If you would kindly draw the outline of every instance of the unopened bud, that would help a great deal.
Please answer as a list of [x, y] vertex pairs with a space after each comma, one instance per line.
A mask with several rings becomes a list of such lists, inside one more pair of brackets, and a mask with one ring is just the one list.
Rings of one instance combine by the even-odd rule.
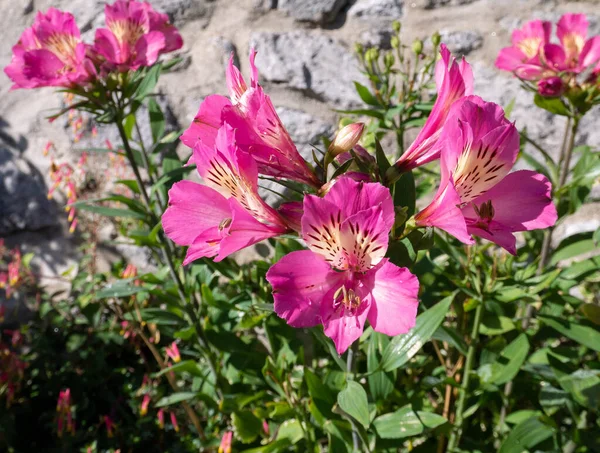
[[543, 79], [538, 82], [538, 92], [541, 96], [548, 97], [559, 97], [565, 92], [566, 86], [560, 77], [555, 76]]
[[331, 156], [336, 156], [342, 153], [350, 151], [359, 141], [363, 133], [365, 127], [364, 123], [353, 123], [342, 128], [331, 143], [328, 150]]
[[384, 57], [384, 61], [385, 65], [387, 68], [391, 68], [394, 65], [395, 59], [394, 55], [391, 53], [386, 53]]
[[412, 48], [413, 52], [417, 55], [419, 55], [422, 53], [423, 47], [423, 43], [421, 40], [417, 39], [412, 43]]
[[367, 62], [372, 62], [377, 60], [379, 56], [379, 52], [377, 48], [369, 48], [366, 53], [365, 56], [365, 60], [366, 58]]
[[400, 44], [400, 41], [398, 37], [396, 36], [392, 36], [390, 40], [390, 44], [392, 48], [396, 49], [399, 48]]
[[432, 35], [431, 39], [434, 46], [438, 46], [441, 42], [441, 36], [437, 31]]
[[401, 29], [401, 25], [400, 21], [396, 20], [392, 22], [392, 27], [395, 33], [399, 33]]
[[356, 54], [362, 55], [364, 50], [363, 45], [359, 43], [356, 43], [354, 49]]

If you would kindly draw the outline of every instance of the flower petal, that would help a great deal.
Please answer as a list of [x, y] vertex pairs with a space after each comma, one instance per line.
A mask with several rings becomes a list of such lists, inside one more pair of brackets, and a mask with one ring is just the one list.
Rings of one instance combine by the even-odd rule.
[[[331, 304], [326, 301], [322, 306], [321, 315], [323, 319], [324, 334], [333, 340], [338, 354], [343, 354], [353, 342], [360, 338], [364, 330], [364, 325], [370, 309], [370, 302], [369, 297], [365, 297], [362, 301], [359, 307], [354, 311], [347, 310], [343, 307], [336, 308]], [[327, 300], [332, 293], [330, 290], [330, 294], [326, 297]]]
[[278, 316], [286, 320], [291, 327], [311, 327], [321, 323], [320, 311], [326, 294], [333, 288], [339, 286], [343, 274], [338, 273], [332, 270], [330, 265], [318, 255], [308, 250], [293, 252], [285, 256], [269, 269], [265, 278], [273, 286], [274, 309]]
[[408, 269], [399, 267], [391, 263], [386, 259], [369, 272], [374, 280], [373, 284], [371, 305], [368, 315], [368, 319], [374, 330], [392, 336], [407, 333], [415, 324], [418, 305], [418, 298], [419, 284], [418, 280]]
[[180, 138], [183, 143], [192, 149], [198, 140], [202, 140], [203, 143], [210, 148], [214, 147], [217, 133], [222, 124], [221, 115], [223, 109], [227, 106], [231, 106], [231, 102], [226, 97], [219, 95], [208, 95], [202, 102], [198, 112], [189, 128], [184, 132]]
[[342, 208], [342, 219], [346, 218], [378, 205], [382, 205], [382, 211], [385, 223], [393, 222], [395, 216], [393, 202], [389, 189], [378, 183], [366, 183], [357, 181], [350, 177], [340, 177], [333, 185], [329, 191], [323, 198], [334, 205]]

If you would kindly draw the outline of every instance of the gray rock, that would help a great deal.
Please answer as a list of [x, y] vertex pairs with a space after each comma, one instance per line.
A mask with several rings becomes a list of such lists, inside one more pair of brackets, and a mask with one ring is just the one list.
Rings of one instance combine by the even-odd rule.
[[475, 31], [454, 31], [442, 30], [440, 32], [441, 38], [441, 42], [446, 44], [448, 48], [455, 56], [459, 57], [462, 55], [467, 55], [474, 50], [481, 48], [483, 44], [483, 36], [479, 33]]
[[285, 33], [275, 33], [267, 32], [255, 33], [251, 36], [250, 45], [255, 47], [258, 51], [256, 62], [258, 68], [263, 78], [270, 82], [284, 84], [291, 88], [302, 91], [309, 95], [324, 101], [336, 108], [345, 108], [360, 105], [360, 100], [353, 87], [353, 81], [362, 81], [364, 77], [358, 69], [358, 64], [352, 53], [339, 42], [325, 35], [303, 31], [294, 31]]
[[369, 29], [362, 32], [359, 37], [359, 43], [367, 48], [372, 47], [376, 47], [380, 49], [387, 50], [391, 49], [391, 38], [394, 34], [392, 30], [383, 30]]
[[0, 147], [0, 237], [21, 231], [33, 231], [58, 224], [57, 212], [47, 198], [47, 189], [44, 184], [42, 175], [32, 164], [16, 156], [5, 147]]
[[278, 0], [277, 8], [288, 13], [298, 21], [320, 24], [324, 24], [334, 21], [337, 15], [346, 4], [348, 0]]
[[404, 0], [357, 0], [348, 11], [348, 15], [358, 17], [365, 19], [371, 19], [375, 20], [386, 19], [392, 20], [402, 18], [403, 12]]
[[204, 0], [155, 0], [151, 3], [156, 9], [167, 14], [173, 23], [178, 26], [191, 21], [195, 21], [197, 25], [204, 27], [208, 25], [214, 9], [214, 5]]
[[469, 4], [474, 2], [478, 0], [425, 0], [424, 4], [424, 8], [429, 9], [433, 9], [445, 6], [455, 6]]

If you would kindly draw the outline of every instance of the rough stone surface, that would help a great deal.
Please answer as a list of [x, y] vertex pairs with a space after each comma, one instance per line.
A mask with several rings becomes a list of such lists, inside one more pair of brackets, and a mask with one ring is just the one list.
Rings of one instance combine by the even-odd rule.
[[334, 21], [337, 15], [346, 4], [348, 0], [279, 0], [277, 4], [277, 8], [287, 13], [300, 22], [307, 22], [319, 24], [324, 24]]
[[22, 231], [35, 231], [45, 227], [58, 225], [56, 208], [47, 200], [47, 190], [42, 177], [36, 168], [25, 160], [16, 156], [6, 148], [0, 148], [0, 237]]
[[402, 0], [357, 0], [348, 12], [348, 16], [354, 16], [366, 19], [388, 19], [392, 20], [401, 18], [403, 13], [404, 1]]
[[453, 6], [464, 5], [472, 3], [479, 0], [423, 0], [423, 6], [427, 9], [433, 9], [446, 6]]
[[358, 72], [357, 62], [351, 52], [339, 42], [323, 34], [312, 32], [295, 31], [287, 33], [271, 33], [265, 32], [253, 34], [251, 38], [251, 45], [256, 47], [258, 52], [256, 63], [262, 76], [269, 82], [286, 84], [288, 87], [305, 92], [307, 95], [315, 97], [337, 107], [349, 107], [357, 105], [360, 101], [353, 87], [353, 81], [362, 79], [362, 75]]
[[457, 56], [468, 55], [473, 51], [482, 47], [483, 43], [483, 37], [479, 32], [473, 31], [455, 31], [441, 30], [440, 33], [442, 42], [445, 43], [450, 51]]

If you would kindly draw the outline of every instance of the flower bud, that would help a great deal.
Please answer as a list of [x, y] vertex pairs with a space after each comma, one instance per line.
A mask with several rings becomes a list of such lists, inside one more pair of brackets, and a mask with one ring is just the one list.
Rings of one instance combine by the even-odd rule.
[[342, 153], [347, 152], [357, 144], [363, 133], [365, 127], [364, 123], [354, 123], [346, 126], [340, 130], [329, 146], [328, 151], [331, 156], [336, 156]]
[[438, 46], [441, 42], [441, 36], [437, 31], [432, 35], [431, 39], [434, 46]]
[[566, 88], [565, 84], [560, 77], [554, 76], [552, 77], [544, 78], [538, 82], [538, 91], [541, 96], [548, 97], [557, 97], [563, 94]]
[[400, 21], [396, 20], [392, 22], [392, 27], [395, 33], [399, 33], [401, 29], [401, 25]]
[[391, 47], [395, 49], [399, 48], [400, 44], [400, 41], [398, 37], [396, 36], [392, 36], [390, 39], [390, 43]]
[[354, 49], [356, 54], [362, 55], [364, 51], [363, 45], [359, 43], [356, 43]]
[[384, 57], [384, 63], [386, 67], [386, 68], [390, 68], [394, 65], [395, 61], [395, 58], [393, 54], [391, 53], [386, 53]]
[[412, 43], [412, 48], [413, 52], [417, 55], [419, 55], [422, 53], [423, 47], [423, 43], [421, 40], [417, 39]]
[[365, 58], [369, 63], [377, 60], [379, 56], [379, 52], [377, 48], [369, 48], [365, 54]]

